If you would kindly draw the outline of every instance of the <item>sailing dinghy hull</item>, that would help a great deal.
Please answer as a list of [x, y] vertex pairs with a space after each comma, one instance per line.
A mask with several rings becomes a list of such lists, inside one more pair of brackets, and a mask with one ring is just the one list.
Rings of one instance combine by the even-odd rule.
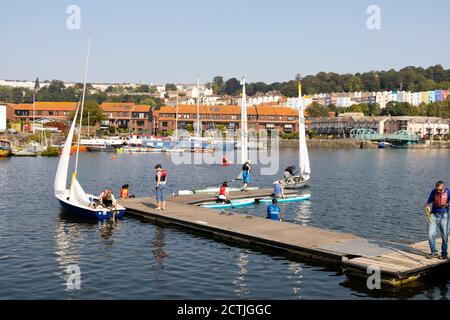
[[[60, 204], [66, 212], [72, 215], [77, 217], [94, 219], [99, 221], [112, 220], [112, 211], [107, 209], [94, 209], [76, 204], [72, 203], [63, 196], [58, 196], [57, 198]], [[124, 215], [126, 210], [122, 207], [118, 207], [118, 208], [115, 212], [115, 219], [122, 219]]]

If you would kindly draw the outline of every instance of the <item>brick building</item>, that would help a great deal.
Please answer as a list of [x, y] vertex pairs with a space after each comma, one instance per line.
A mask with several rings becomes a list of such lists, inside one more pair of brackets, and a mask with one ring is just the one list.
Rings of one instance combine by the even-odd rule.
[[[247, 106], [248, 124], [248, 129], [258, 130], [265, 129], [269, 130], [273, 129], [277, 129], [282, 132], [289, 133], [298, 132], [298, 115], [297, 111], [291, 108], [278, 106]], [[181, 105], [177, 107], [171, 106], [163, 106], [158, 110], [153, 112], [154, 128], [154, 132], [166, 133], [175, 129], [176, 121], [176, 115], [178, 115], [178, 129], [185, 129], [187, 125], [194, 125], [197, 121], [197, 107], [192, 105]], [[214, 106], [201, 105], [199, 109], [199, 113], [202, 126], [202, 130], [212, 129], [222, 127], [228, 130], [239, 130], [241, 123], [241, 107], [236, 105]]]
[[[147, 133], [151, 131], [151, 124], [150, 120], [151, 107], [147, 105], [137, 105], [133, 103], [104, 103], [99, 105], [107, 119], [98, 124], [97, 127], [107, 128], [112, 127], [125, 129], [137, 132]], [[33, 121], [33, 111], [34, 109], [34, 118], [38, 120], [43, 118], [59, 122], [70, 122], [72, 113], [77, 109], [78, 102], [36, 102], [33, 109], [33, 104], [7, 104], [7, 121], [14, 122], [28, 123]]]

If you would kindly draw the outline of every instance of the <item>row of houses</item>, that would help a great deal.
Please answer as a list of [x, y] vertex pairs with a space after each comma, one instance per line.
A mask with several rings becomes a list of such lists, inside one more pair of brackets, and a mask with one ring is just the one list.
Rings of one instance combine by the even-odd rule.
[[400, 116], [365, 116], [361, 113], [345, 113], [333, 118], [313, 119], [310, 127], [320, 134], [343, 135], [348, 135], [352, 129], [369, 129], [381, 134], [391, 134], [399, 131], [404, 130], [417, 135], [422, 138], [429, 136], [440, 135], [445, 135], [449, 133], [450, 120], [434, 117]]
[[[157, 110], [153, 110], [147, 105], [137, 105], [133, 103], [102, 103], [100, 107], [105, 117], [104, 121], [95, 125], [99, 128], [110, 128], [125, 129], [132, 132], [149, 133], [167, 133], [174, 130], [177, 124], [179, 129], [193, 128], [197, 122], [197, 113], [202, 126], [202, 130], [222, 128], [228, 130], [240, 130], [241, 108], [236, 105], [216, 106], [200, 105], [198, 109], [195, 105], [164, 106]], [[31, 123], [35, 121], [39, 123], [60, 122], [69, 122], [77, 106], [77, 102], [37, 102], [34, 104], [6, 104], [6, 118], [10, 123], [20, 125], [14, 129], [22, 131], [32, 131]], [[277, 129], [283, 132], [289, 133], [298, 131], [298, 114], [294, 109], [280, 106], [249, 106], [248, 111], [248, 127], [255, 130], [266, 129]]]
[[[383, 110], [389, 102], [406, 102], [414, 106], [419, 106], [422, 104], [427, 104], [446, 100], [449, 95], [449, 90], [434, 90], [432, 91], [417, 92], [401, 91], [367, 92], [332, 93], [324, 93], [311, 95], [303, 97], [303, 102], [307, 107], [314, 102], [327, 106], [332, 104], [339, 108], [349, 107], [352, 105], [361, 103], [374, 104], [378, 104]], [[293, 108], [297, 108], [299, 104], [299, 98], [287, 98], [286, 105]]]
[[[214, 106], [208, 105], [200, 105], [198, 109], [196, 105], [163, 106], [158, 110], [152, 110], [150, 106], [131, 103], [102, 103], [100, 107], [105, 117], [104, 121], [96, 124], [96, 128], [116, 128], [138, 133], [169, 133], [176, 129], [193, 129], [198, 122], [197, 113], [203, 130], [214, 129], [241, 130], [241, 108], [237, 105]], [[433, 117], [392, 117], [388, 116], [368, 117], [358, 113], [345, 113], [335, 117], [316, 119], [307, 119], [306, 124], [308, 130], [313, 129], [322, 134], [347, 134], [353, 129], [371, 129], [379, 133], [389, 134], [401, 130], [407, 130], [423, 137], [430, 135], [441, 135], [449, 133], [449, 120]], [[3, 104], [7, 120], [12, 124], [21, 125], [15, 129], [26, 131], [31, 131], [31, 122], [35, 121], [40, 123], [53, 122], [69, 122], [77, 106], [77, 102], [36, 102], [34, 106], [30, 104]], [[275, 129], [285, 133], [298, 132], [298, 113], [296, 109], [278, 105], [257, 105], [247, 107], [249, 129], [260, 130], [270, 130]]]

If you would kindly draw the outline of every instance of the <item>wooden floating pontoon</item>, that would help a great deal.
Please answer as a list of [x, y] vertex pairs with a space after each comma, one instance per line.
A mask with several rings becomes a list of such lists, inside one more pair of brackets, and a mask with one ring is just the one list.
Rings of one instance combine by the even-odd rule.
[[[351, 234], [328, 230], [291, 223], [268, 220], [264, 218], [203, 208], [194, 205], [214, 200], [214, 195], [195, 195], [178, 196], [168, 200], [164, 211], [155, 210], [155, 200], [151, 198], [137, 198], [120, 201], [130, 215], [171, 224], [220, 237], [226, 239], [275, 250], [281, 253], [295, 254], [310, 260], [326, 262], [342, 268], [347, 275], [366, 279], [373, 274], [367, 271], [374, 266], [380, 270], [382, 284], [397, 287], [413, 283], [434, 271], [441, 269], [448, 266], [447, 261], [427, 258], [429, 250], [427, 241], [409, 245], [369, 240]], [[246, 192], [230, 192], [231, 199], [260, 198], [269, 196], [273, 189], [262, 189]]]

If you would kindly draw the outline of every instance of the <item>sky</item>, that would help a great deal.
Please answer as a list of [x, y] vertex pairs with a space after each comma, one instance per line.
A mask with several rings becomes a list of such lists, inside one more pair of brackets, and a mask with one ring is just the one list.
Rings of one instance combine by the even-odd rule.
[[[88, 35], [92, 33], [92, 46], [88, 82], [194, 83], [198, 74], [202, 82], [210, 81], [218, 74], [225, 78], [246, 76], [247, 81], [286, 81], [294, 78], [297, 73], [305, 75], [321, 72], [353, 73], [377, 70], [399, 69], [409, 65], [425, 67], [438, 64], [450, 69], [450, 18], [450, 0], [411, 1], [399, 0], [317, 0], [313, 1], [295, 0], [190, 0], [129, 0], [125, 1], [87, 0], [20, 0], [10, 1], [2, 0], [0, 24], [0, 79], [46, 80], [57, 79], [82, 83], [87, 49]], [[380, 7], [380, 30], [372, 30], [367, 27], [368, 14], [367, 9], [371, 4]], [[80, 29], [67, 29], [67, 21], [71, 15], [66, 12], [70, 4], [80, 7]]]

